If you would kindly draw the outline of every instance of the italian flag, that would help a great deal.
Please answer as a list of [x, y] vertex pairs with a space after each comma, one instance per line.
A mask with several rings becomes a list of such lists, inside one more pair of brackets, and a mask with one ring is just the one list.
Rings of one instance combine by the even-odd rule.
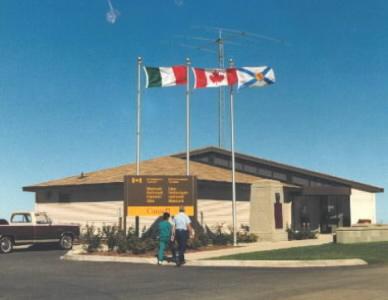
[[182, 65], [177, 66], [167, 67], [144, 67], [146, 78], [146, 88], [157, 87], [167, 87], [179, 85], [187, 83], [187, 71], [186, 66]]

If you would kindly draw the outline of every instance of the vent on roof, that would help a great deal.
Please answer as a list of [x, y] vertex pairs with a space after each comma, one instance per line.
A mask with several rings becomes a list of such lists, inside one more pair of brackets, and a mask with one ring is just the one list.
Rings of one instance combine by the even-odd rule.
[[86, 177], [84, 173], [85, 172], [81, 172], [80, 176], [77, 178], [82, 179]]

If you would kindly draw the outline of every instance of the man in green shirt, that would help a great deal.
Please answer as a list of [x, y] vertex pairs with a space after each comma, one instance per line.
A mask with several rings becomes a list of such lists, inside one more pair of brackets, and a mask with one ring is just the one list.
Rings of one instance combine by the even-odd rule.
[[170, 214], [166, 212], [163, 215], [163, 219], [159, 224], [158, 229], [159, 227], [159, 245], [158, 260], [158, 264], [163, 264], [164, 260], [164, 252], [167, 247], [168, 247], [171, 237], [172, 227], [169, 221]]

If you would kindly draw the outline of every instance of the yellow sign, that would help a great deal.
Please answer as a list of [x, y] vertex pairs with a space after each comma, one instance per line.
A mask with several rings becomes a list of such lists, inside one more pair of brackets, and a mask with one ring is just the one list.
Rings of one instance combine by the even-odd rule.
[[[130, 216], [159, 216], [166, 212], [170, 213], [170, 215], [175, 215], [179, 213], [179, 210], [180, 206], [129, 206], [127, 211], [127, 215]], [[185, 213], [189, 216], [194, 216], [194, 206], [184, 206], [185, 210]]]

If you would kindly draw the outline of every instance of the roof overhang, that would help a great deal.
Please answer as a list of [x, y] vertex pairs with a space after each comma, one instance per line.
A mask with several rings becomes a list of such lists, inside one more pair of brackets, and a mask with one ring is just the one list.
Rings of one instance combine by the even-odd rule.
[[[281, 163], [252, 156], [240, 153], [235, 153], [235, 157], [239, 160], [243, 160], [273, 168], [306, 176], [313, 177], [346, 186], [352, 188], [373, 193], [380, 193], [384, 192], [384, 188], [379, 187], [359, 182], [338, 177], [293, 166], [288, 165]], [[210, 153], [214, 153], [229, 157], [231, 156], [231, 152], [227, 150], [212, 146], [205, 148], [197, 149], [190, 152], [190, 156], [193, 156]], [[175, 157], [186, 158], [186, 153], [179, 153], [172, 155]]]

